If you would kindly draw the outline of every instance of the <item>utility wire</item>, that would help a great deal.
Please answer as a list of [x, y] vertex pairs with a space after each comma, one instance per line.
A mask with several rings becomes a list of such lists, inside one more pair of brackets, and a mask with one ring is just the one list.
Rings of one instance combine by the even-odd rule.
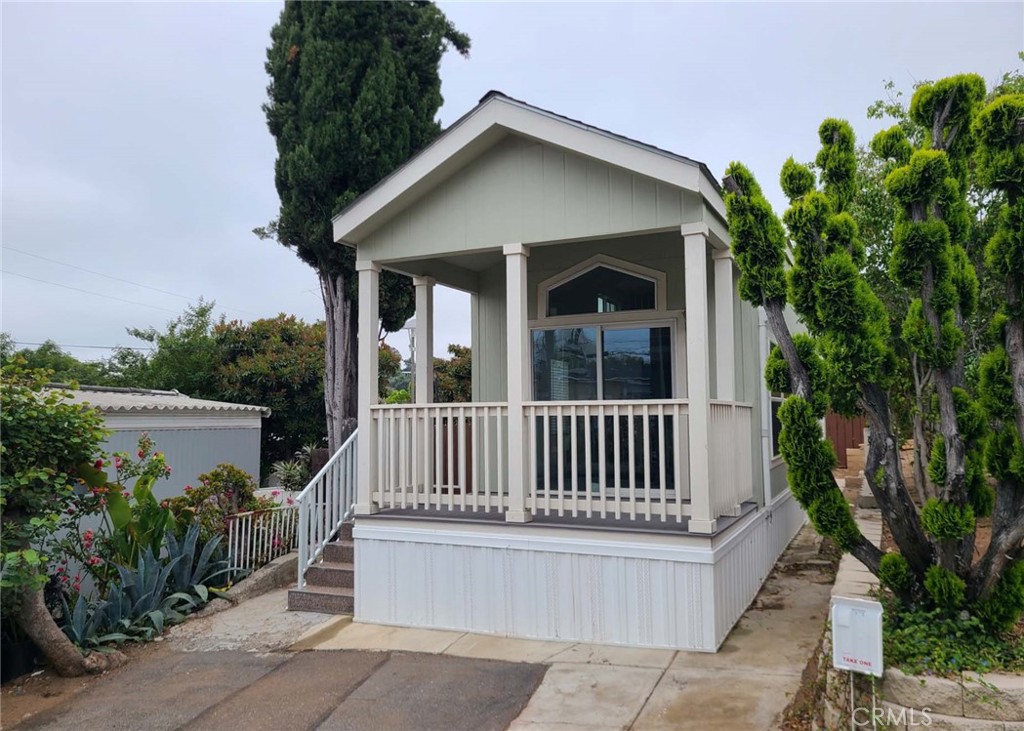
[[[188, 296], [111, 275], [37, 254], [6, 245], [0, 248], [66, 267], [79, 270], [84, 272], [134, 286], [152, 290], [164, 294], [180, 298], [190, 302], [196, 299]], [[225, 307], [224, 309], [259, 317], [257, 313], [236, 308]]]
[[[119, 349], [143, 351], [152, 351], [156, 348], [150, 347], [127, 346], [119, 345], [112, 346], [56, 343], [52, 341], [47, 341], [60, 348], [85, 348], [92, 349], [115, 350]], [[48, 344], [44, 342], [36, 342], [12, 340], [15, 345], [38, 346]]]
[[94, 292], [51, 281], [36, 278], [21, 274], [0, 269], [0, 273], [7, 274], [42, 283], [63, 288], [92, 296], [104, 298], [134, 305], [147, 307], [159, 310], [173, 314], [179, 314], [178, 312], [154, 305], [134, 301]]

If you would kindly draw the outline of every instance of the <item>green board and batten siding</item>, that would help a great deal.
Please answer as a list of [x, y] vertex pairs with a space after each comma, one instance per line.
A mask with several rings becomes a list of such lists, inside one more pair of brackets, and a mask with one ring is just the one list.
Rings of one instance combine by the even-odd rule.
[[703, 206], [699, 196], [540, 142], [517, 136], [508, 136], [456, 173], [359, 242], [360, 258], [381, 261], [453, 255], [515, 243], [528, 244], [669, 228], [702, 220]]

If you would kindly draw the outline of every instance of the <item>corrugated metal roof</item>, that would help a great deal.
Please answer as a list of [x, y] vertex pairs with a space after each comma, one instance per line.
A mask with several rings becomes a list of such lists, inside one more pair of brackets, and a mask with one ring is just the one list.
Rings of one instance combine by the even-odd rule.
[[203, 412], [214, 413], [241, 412], [258, 413], [264, 417], [269, 416], [271, 412], [270, 408], [254, 405], [233, 403], [193, 398], [175, 391], [106, 387], [81, 386], [77, 389], [72, 389], [64, 384], [49, 384], [54, 388], [65, 388], [71, 393], [71, 399], [77, 403], [86, 403], [105, 413], [139, 413], [148, 412], [171, 413], [190, 413]]

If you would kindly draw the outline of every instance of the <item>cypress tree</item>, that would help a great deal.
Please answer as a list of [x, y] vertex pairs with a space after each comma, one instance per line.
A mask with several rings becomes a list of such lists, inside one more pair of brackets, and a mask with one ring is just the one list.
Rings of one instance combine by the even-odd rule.
[[[441, 105], [439, 63], [448, 46], [466, 56], [470, 43], [432, 2], [349, 3], [288, 1], [272, 31], [266, 66], [270, 81], [264, 112], [278, 151], [274, 177], [280, 200], [279, 218], [255, 232], [289, 247], [318, 273], [325, 308], [326, 334], [325, 399], [329, 447], [336, 450], [355, 426], [355, 383], [358, 322], [353, 250], [333, 242], [331, 218], [436, 137], [441, 129], [435, 117]], [[395, 332], [414, 311], [414, 297], [409, 279], [386, 271], [381, 282], [382, 329]]]
[[[826, 119], [818, 129], [821, 148], [812, 168], [788, 159], [781, 170], [781, 187], [791, 203], [780, 222], [748, 169], [739, 163], [730, 164], [725, 181], [728, 217], [743, 298], [765, 310], [776, 341], [765, 370], [768, 387], [790, 394], [780, 411], [780, 450], [788, 465], [790, 486], [818, 531], [861, 560], [892, 591], [907, 602], [925, 602], [948, 612], [968, 606], [1001, 630], [1024, 610], [1024, 258], [1024, 95], [1002, 95], [982, 110], [986, 87], [980, 77], [969, 73], [918, 87], [909, 110], [912, 135], [901, 125], [880, 133], [872, 140], [872, 150], [887, 161], [886, 192], [897, 204], [889, 269], [892, 280], [911, 300], [900, 330], [902, 348], [933, 369], [936, 433], [927, 472], [939, 492], [920, 506], [914, 503], [903, 477], [888, 391], [898, 367], [887, 310], [865, 277], [865, 250], [850, 208], [858, 176], [854, 131], [844, 120]], [[966, 187], [971, 164], [991, 191], [1006, 198], [999, 226], [987, 249], [987, 267], [1006, 287], [1005, 311], [996, 321], [996, 347], [982, 360], [978, 387], [971, 393], [965, 380], [962, 324], [977, 308], [978, 282], [966, 248], [972, 246]], [[865, 413], [871, 428], [865, 467], [866, 479], [899, 550], [885, 556], [862, 536], [831, 473], [836, 459], [818, 424], [828, 408], [843, 414]], [[992, 541], [980, 561], [973, 561], [978, 518], [992, 514]], [[788, 302], [809, 332], [793, 335], [782, 315]]]

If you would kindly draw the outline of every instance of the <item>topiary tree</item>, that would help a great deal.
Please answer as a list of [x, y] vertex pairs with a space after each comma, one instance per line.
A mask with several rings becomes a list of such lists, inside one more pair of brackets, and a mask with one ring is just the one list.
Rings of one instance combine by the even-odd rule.
[[[334, 243], [330, 218], [434, 139], [441, 130], [435, 116], [442, 103], [438, 66], [449, 44], [464, 55], [471, 45], [434, 4], [426, 2], [344, 3], [287, 2], [272, 32], [266, 67], [271, 79], [268, 102], [264, 107], [270, 131], [277, 143], [276, 184], [281, 203], [278, 219], [255, 233], [280, 241], [314, 269], [319, 277], [326, 315], [326, 344], [325, 397], [329, 449], [336, 450], [355, 426], [357, 304], [353, 249]], [[386, 332], [398, 330], [414, 311], [414, 297], [409, 279], [385, 271], [381, 279], [381, 315]]]
[[[986, 86], [977, 75], [961, 75], [918, 87], [910, 106], [910, 119], [920, 135], [909, 134], [905, 124], [882, 132], [871, 142], [874, 152], [888, 161], [885, 188], [896, 204], [889, 269], [893, 284], [904, 291], [910, 302], [899, 333], [891, 333], [886, 307], [864, 277], [865, 251], [851, 207], [858, 175], [854, 131], [844, 120], [826, 119], [819, 128], [821, 149], [812, 168], [789, 159], [782, 167], [781, 186], [791, 205], [779, 221], [750, 172], [739, 163], [730, 164], [724, 183], [733, 251], [741, 273], [740, 296], [765, 310], [776, 343], [765, 366], [768, 388], [790, 394], [780, 409], [780, 450], [787, 463], [790, 486], [817, 530], [857, 557], [905, 602], [923, 601], [951, 610], [967, 605], [991, 619], [990, 627], [1003, 627], [1024, 611], [1024, 568], [1021, 561], [1024, 519], [1024, 354], [1022, 281], [1024, 277], [1024, 218], [1019, 197], [1023, 169], [1024, 96], [1003, 96], [981, 111]], [[977, 394], [966, 390], [961, 325], [977, 305], [978, 282], [966, 248], [972, 245], [965, 191], [968, 168], [975, 159], [990, 188], [1006, 196], [1001, 228], [989, 244], [988, 268], [1004, 280], [1007, 292], [998, 345], [984, 358]], [[893, 336], [932, 370], [936, 431], [927, 472], [938, 494], [918, 507], [904, 482], [888, 389], [902, 366], [892, 345]], [[818, 424], [828, 408], [846, 415], [865, 413], [871, 428], [864, 474], [899, 551], [886, 556], [862, 536], [832, 475], [835, 457]], [[977, 519], [992, 514], [991, 544], [980, 561], [973, 561]], [[808, 331], [794, 335], [783, 316], [789, 303]], [[793, 265], [786, 269], [787, 250]]]

